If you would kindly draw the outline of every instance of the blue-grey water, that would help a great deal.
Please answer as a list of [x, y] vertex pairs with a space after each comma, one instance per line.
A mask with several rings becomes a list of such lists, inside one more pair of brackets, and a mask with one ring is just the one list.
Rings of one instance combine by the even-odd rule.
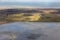
[[60, 7], [60, 2], [0, 2], [0, 6], [8, 6], [12, 5], [23, 6], [30, 6], [41, 7]]
[[[59, 22], [14, 22], [14, 23], [3, 24], [3, 25], [0, 25], [0, 34], [1, 32], [6, 32], [7, 31], [7, 32], [16, 32], [16, 33], [19, 33], [17, 34], [18, 36], [16, 37], [16, 40], [60, 40], [60, 23]], [[31, 34], [36, 34], [36, 35], [39, 34], [40, 35], [41, 34], [41, 37], [40, 36], [37, 36], [37, 37], [33, 36], [33, 38], [28, 39], [28, 36], [31, 36], [32, 37]], [[2, 37], [2, 40], [4, 39], [3, 37], [5, 36]], [[35, 37], [35, 39], [33, 39]], [[0, 37], [1, 40], [1, 37]], [[0, 36], [1, 36], [1, 35]]]
[[[33, 22], [13, 22], [15, 23], [11, 23], [0, 25], [0, 31], [3, 30], [4, 31], [6, 30], [10, 31], [8, 30], [13, 31], [11, 30], [16, 31], [20, 30], [19, 29], [21, 30], [25, 29], [23, 30], [31, 30], [39, 28], [44, 28], [42, 29], [47, 28], [45, 29], [49, 28], [53, 28], [57, 26], [59, 26], [60, 23], [55, 23], [51, 22], [53, 23], [49, 22], [51, 23], [45, 22], [35, 22], [37, 23]], [[3, 29], [4, 27], [4, 30]], [[22, 29], [20, 29], [20, 28], [21, 28]]]

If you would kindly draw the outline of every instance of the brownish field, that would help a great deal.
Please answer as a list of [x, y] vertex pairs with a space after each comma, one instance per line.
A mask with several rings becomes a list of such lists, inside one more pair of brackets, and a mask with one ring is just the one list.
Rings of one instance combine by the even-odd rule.
[[[5, 24], [3, 23], [11, 22], [22, 21], [27, 22], [25, 21], [30, 22], [42, 22], [40, 21], [47, 22], [60, 22], [60, 9], [56, 9], [52, 8], [54, 9], [50, 8], [46, 9], [48, 8], [44, 9], [36, 8], [18, 8], [20, 9], [16, 8], [3, 9], [5, 8], [1, 9], [0, 10], [0, 24]], [[5, 22], [5, 20], [6, 20], [6, 21]]]

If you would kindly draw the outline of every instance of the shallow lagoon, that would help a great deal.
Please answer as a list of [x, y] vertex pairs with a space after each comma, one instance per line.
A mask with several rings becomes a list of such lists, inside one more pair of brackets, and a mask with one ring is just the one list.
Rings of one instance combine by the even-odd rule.
[[[5, 40], [5, 39], [8, 40], [8, 36], [6, 36], [7, 34], [6, 32], [12, 32], [9, 34], [8, 35], [10, 35], [9, 37], [9, 39], [12, 39], [10, 38], [11, 35], [10, 34], [12, 34], [13, 33], [14, 36], [14, 33], [16, 33], [16, 39], [15, 40], [60, 40], [60, 23], [59, 22], [14, 22], [14, 23], [3, 24], [3, 25], [0, 25], [0, 40]], [[27, 39], [28, 36], [30, 36], [31, 34], [39, 34], [39, 35], [42, 34], [42, 36], [41, 37], [39, 36], [39, 37], [35, 37], [35, 35], [33, 37], [35, 37], [35, 39], [32, 38], [32, 39], [30, 38], [30, 39]], [[5, 35], [6, 37], [4, 37]], [[1, 34], [3, 34], [1, 35]]]

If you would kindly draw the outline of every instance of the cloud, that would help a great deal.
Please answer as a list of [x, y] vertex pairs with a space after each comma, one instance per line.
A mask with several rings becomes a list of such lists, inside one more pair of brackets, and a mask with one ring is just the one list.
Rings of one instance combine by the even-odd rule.
[[0, 2], [60, 2], [60, 0], [0, 0]]

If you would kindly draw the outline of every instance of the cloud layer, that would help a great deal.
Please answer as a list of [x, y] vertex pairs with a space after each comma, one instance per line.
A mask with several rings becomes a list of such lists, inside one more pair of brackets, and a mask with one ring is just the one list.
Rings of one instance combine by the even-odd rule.
[[60, 2], [60, 0], [0, 0], [0, 2]]

